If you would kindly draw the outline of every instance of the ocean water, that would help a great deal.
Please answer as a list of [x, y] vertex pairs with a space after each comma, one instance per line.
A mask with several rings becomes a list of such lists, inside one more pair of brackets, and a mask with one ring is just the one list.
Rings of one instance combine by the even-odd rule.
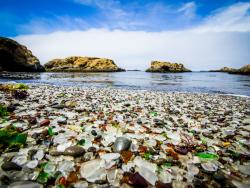
[[[82, 87], [109, 87], [129, 89], [155, 90], [166, 91], [192, 92], [213, 93], [225, 94], [244, 95], [250, 96], [250, 76], [242, 75], [236, 75], [224, 73], [208, 72], [175, 73], [148, 73], [141, 71], [129, 71], [125, 72], [105, 73], [21, 73], [23, 75], [28, 75], [35, 78], [25, 78], [27, 79], [19, 78], [4, 78], [0, 76], [0, 82], [12, 81], [28, 83], [38, 83], [69, 86], [70, 85]], [[17, 77], [20, 73], [11, 73], [12, 76]]]

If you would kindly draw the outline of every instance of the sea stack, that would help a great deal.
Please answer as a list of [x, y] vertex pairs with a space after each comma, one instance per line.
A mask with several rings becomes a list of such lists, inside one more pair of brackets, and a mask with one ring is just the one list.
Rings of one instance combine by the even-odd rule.
[[40, 72], [45, 71], [43, 67], [40, 63], [37, 57], [34, 56], [30, 50], [28, 50], [26, 46], [22, 45], [17, 42], [13, 40], [8, 38], [0, 37], [0, 71], [19, 72]]
[[114, 62], [113, 60], [104, 58], [90, 57], [72, 56], [64, 59], [55, 59], [50, 61], [44, 65], [46, 70], [46, 71], [51, 72], [117, 72], [124, 71], [124, 69], [119, 68]]
[[184, 67], [184, 65], [180, 63], [163, 62], [159, 61], [153, 61], [151, 63], [151, 67], [145, 71], [148, 72], [152, 72], [169, 73], [175, 73], [186, 72], [190, 72], [192, 71]]

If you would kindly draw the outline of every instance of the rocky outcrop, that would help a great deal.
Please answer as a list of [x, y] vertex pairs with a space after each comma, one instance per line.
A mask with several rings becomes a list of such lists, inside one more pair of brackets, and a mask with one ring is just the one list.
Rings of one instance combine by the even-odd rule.
[[109, 59], [92, 57], [87, 57], [74, 56], [63, 59], [55, 59], [50, 61], [44, 65], [46, 70], [46, 71], [57, 72], [115, 72], [124, 71], [124, 70], [120, 68], [115, 64], [113, 60]]
[[250, 75], [250, 64], [248, 64], [244, 66], [239, 69], [234, 70], [228, 73], [237, 74]]
[[33, 55], [31, 51], [27, 49], [28, 48], [24, 46], [11, 39], [0, 37], [0, 71], [19, 72], [39, 72], [44, 71], [43, 65], [42, 67], [39, 62], [38, 58]]
[[223, 69], [215, 70], [210, 70], [210, 72], [224, 72], [232, 74], [239, 74], [250, 75], [250, 64], [246, 65], [240, 68], [241, 69], [237, 69], [226, 67], [221, 68]]
[[211, 70], [208, 72], [224, 72], [228, 73], [236, 70], [236, 69], [228, 67], [224, 67], [218, 70]]
[[176, 63], [164, 62], [157, 61], [153, 61], [151, 63], [151, 67], [145, 71], [148, 72], [160, 72], [165, 73], [170, 72], [174, 73], [183, 72], [191, 72], [191, 70], [190, 70], [186, 68], [185, 68], [183, 64]]

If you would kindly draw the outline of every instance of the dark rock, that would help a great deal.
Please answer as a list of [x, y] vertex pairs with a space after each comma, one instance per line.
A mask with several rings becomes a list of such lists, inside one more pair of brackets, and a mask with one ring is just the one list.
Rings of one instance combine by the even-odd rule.
[[156, 188], [172, 188], [172, 186], [173, 188], [172, 183], [163, 183], [159, 181], [157, 181], [156, 184]]
[[46, 126], [50, 124], [50, 120], [46, 119], [44, 120], [41, 122], [40, 121], [40, 126]]
[[72, 157], [77, 157], [82, 156], [85, 152], [85, 151], [82, 147], [78, 146], [71, 146], [67, 148], [66, 148], [64, 152], [62, 153], [65, 155], [74, 156]]
[[131, 144], [131, 140], [128, 139], [124, 137], [118, 137], [115, 141], [114, 145], [113, 146], [114, 152], [122, 152], [120, 151], [128, 150]]
[[7, 107], [7, 111], [10, 112], [14, 112], [16, 110], [16, 106], [11, 104], [8, 106]]
[[34, 117], [29, 117], [28, 122], [32, 125], [36, 124], [37, 123], [37, 119]]
[[29, 95], [27, 91], [23, 90], [16, 90], [12, 92], [12, 96], [16, 99], [21, 100], [27, 98]]
[[135, 187], [145, 188], [148, 187], [148, 184], [146, 180], [137, 172], [134, 174], [130, 174], [129, 179], [129, 184]]
[[8, 176], [4, 175], [0, 177], [0, 185], [9, 185], [11, 182], [11, 180]]
[[223, 172], [220, 170], [213, 175], [214, 179], [218, 181], [219, 182], [224, 181], [225, 180], [225, 176], [224, 172]]
[[95, 147], [89, 147], [87, 151], [90, 152], [96, 153], [96, 151], [97, 151]]
[[39, 72], [44, 71], [44, 69], [40, 64], [39, 60], [34, 56], [30, 50], [29, 50], [24, 46], [11, 39], [0, 37], [0, 70], [4, 71], [17, 72]]
[[91, 133], [93, 136], [97, 136], [97, 132], [94, 130], [92, 130]]
[[10, 171], [15, 170], [13, 171], [18, 171], [22, 170], [22, 167], [21, 167], [15, 163], [7, 161], [6, 163], [5, 161], [1, 167], [4, 171]]
[[175, 152], [176, 152], [183, 155], [186, 155], [188, 152], [189, 151], [188, 148], [179, 146], [177, 146], [174, 148]]

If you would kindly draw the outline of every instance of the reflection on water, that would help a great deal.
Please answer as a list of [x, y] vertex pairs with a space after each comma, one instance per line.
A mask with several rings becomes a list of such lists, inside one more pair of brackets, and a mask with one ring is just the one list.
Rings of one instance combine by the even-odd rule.
[[[131, 89], [162, 90], [165, 91], [180, 91], [195, 92], [218, 93], [228, 93], [233, 94], [246, 95], [250, 96], [250, 76], [240, 75], [233, 75], [225, 73], [205, 72], [177, 73], [150, 73], [134, 71], [127, 72], [107, 73], [35, 73], [5, 73], [10, 76], [0, 78], [0, 81], [3, 82], [11, 80], [30, 83], [42, 83], [58, 85], [73, 85], [81, 87], [88, 87], [92, 86], [99, 87], [113, 87]], [[13, 79], [9, 78], [12, 74]]]

